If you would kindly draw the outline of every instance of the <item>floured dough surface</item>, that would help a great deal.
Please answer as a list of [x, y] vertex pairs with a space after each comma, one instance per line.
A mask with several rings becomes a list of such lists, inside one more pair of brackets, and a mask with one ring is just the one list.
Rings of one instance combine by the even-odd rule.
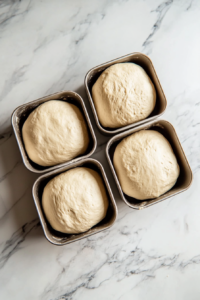
[[85, 153], [89, 144], [89, 137], [86, 123], [82, 114], [78, 107], [64, 101], [52, 100], [44, 103], [37, 107], [28, 117], [23, 126], [22, 131], [23, 140], [25, 145], [25, 148], [30, 159], [34, 162], [42, 166], [51, 166], [69, 161], [77, 156]]
[[175, 184], [179, 175], [180, 169], [177, 160], [170, 144], [166, 138], [163, 135], [156, 131], [150, 130], [141, 130], [123, 139], [117, 146], [114, 153], [113, 163], [121, 186], [124, 193], [139, 200], [152, 199], [160, 196], [172, 188]]
[[83, 167], [77, 167], [61, 174], [49, 181], [45, 187], [42, 197], [42, 204], [44, 212], [50, 224], [56, 230], [65, 233], [78, 233], [85, 232], [105, 218], [108, 207], [108, 200], [105, 188], [102, 179], [98, 173], [91, 169]]
[[121, 63], [119, 64], [115, 64], [108, 68], [102, 73], [93, 86], [92, 91], [92, 95], [95, 106], [100, 123], [105, 127], [115, 128], [124, 126], [144, 119], [149, 116], [155, 107], [156, 99], [156, 92], [153, 84], [149, 77], [142, 67], [133, 63]]

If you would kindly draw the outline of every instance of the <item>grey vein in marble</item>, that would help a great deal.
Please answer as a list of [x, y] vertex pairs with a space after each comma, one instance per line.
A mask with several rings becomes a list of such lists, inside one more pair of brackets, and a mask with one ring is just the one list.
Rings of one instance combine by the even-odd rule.
[[26, 237], [31, 231], [41, 225], [38, 219], [37, 219], [25, 224], [19, 229], [15, 232], [13, 234], [10, 239], [6, 241], [5, 245], [1, 251], [0, 258], [0, 269], [2, 269], [8, 260], [16, 251], [20, 250], [20, 244], [24, 241]]

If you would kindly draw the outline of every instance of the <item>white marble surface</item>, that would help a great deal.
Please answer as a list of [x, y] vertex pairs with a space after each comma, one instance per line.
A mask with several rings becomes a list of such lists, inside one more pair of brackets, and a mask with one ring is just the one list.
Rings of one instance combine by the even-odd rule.
[[[200, 299], [200, 162], [200, 38], [200, 2], [196, 0], [133, 0], [125, 1], [63, 0], [25, 1], [5, 0], [0, 2], [0, 196], [0, 299], [53, 299], [82, 299], [130, 300], [128, 299], [196, 300]], [[98, 152], [93, 156], [101, 161], [109, 178], [119, 211], [118, 220], [112, 228], [104, 232], [63, 247], [56, 247], [47, 242], [41, 229], [31, 194], [32, 185], [37, 176], [29, 172], [23, 165], [10, 124], [10, 116], [14, 108], [21, 104], [64, 89], [75, 90], [83, 96], [93, 123], [94, 121], [83, 86], [84, 76], [91, 67], [134, 51], [139, 51], [149, 55], [153, 61], [168, 101], [168, 107], [164, 117], [174, 125], [194, 174], [193, 184], [188, 191], [152, 207], [139, 211], [131, 210], [121, 201], [105, 157], [104, 150], [107, 139], [95, 130], [98, 138]]]

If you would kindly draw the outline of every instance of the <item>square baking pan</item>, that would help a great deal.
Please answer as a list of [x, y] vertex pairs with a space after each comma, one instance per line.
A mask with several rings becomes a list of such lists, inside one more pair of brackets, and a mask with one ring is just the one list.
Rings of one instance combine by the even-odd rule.
[[[144, 124], [137, 127], [126, 131], [115, 136], [108, 141], [106, 148], [106, 155], [112, 172], [122, 199], [128, 206], [134, 209], [140, 209], [148, 207], [152, 205], [160, 202], [178, 194], [188, 189], [192, 182], [193, 174], [192, 176], [192, 171], [186, 157], [176, 132], [172, 124], [167, 121], [163, 120], [156, 120]], [[122, 190], [121, 186], [114, 168], [113, 161], [113, 157], [116, 147], [122, 139], [138, 131], [143, 130], [149, 130], [147, 129], [155, 130], [161, 133], [170, 143], [177, 159], [178, 163], [180, 167], [180, 174], [178, 178], [176, 183], [173, 188], [164, 194], [156, 198], [148, 200], [138, 200], [125, 194]]]
[[[48, 241], [55, 245], [59, 245], [59, 246], [67, 244], [76, 241], [94, 234], [109, 228], [113, 225], [116, 219], [118, 213], [117, 208], [110, 186], [103, 167], [100, 162], [94, 159], [87, 158], [80, 161], [64, 167], [54, 170], [39, 177], [34, 184], [32, 192], [33, 193], [33, 197], [36, 207], [41, 224], [44, 232], [44, 234]], [[98, 172], [103, 180], [107, 195], [109, 200], [109, 204], [106, 216], [101, 222], [96, 225], [86, 232], [78, 234], [68, 234], [59, 232], [53, 229], [47, 220], [44, 214], [41, 203], [44, 188], [49, 181], [56, 176], [70, 169], [76, 168], [77, 167], [86, 167], [94, 170]]]
[[[167, 106], [167, 101], [161, 85], [159, 80], [152, 62], [150, 58], [144, 54], [137, 52], [136, 53], [132, 53], [113, 60], [100, 65], [89, 70], [85, 77], [85, 88], [94, 116], [98, 129], [105, 135], [117, 134], [128, 129], [135, 127], [147, 122], [147, 121], [151, 121], [157, 118], [163, 114]], [[112, 65], [119, 63], [124, 63], [126, 62], [132, 62], [142, 67], [146, 72], [151, 79], [153, 83], [156, 90], [156, 104], [154, 109], [152, 113], [148, 117], [143, 120], [118, 128], [113, 128], [103, 127], [100, 122], [97, 113], [92, 97], [92, 87], [99, 77], [104, 70]]]
[[[96, 148], [97, 143], [94, 131], [88, 114], [83, 100], [80, 95], [74, 92], [70, 91], [60, 91], [62, 92], [55, 93], [50, 95], [36, 100], [22, 105], [15, 109], [12, 115], [12, 124], [15, 135], [19, 148], [22, 158], [23, 162], [27, 169], [33, 172], [42, 174], [43, 173], [51, 171], [59, 167], [65, 166], [84, 158], [86, 158], [92, 155]], [[22, 128], [25, 121], [31, 112], [37, 107], [41, 104], [50, 100], [61, 100], [75, 105], [79, 108], [83, 115], [85, 119], [87, 125], [90, 141], [88, 148], [85, 154], [79, 156], [69, 161], [59, 164], [53, 166], [45, 167], [39, 165], [33, 162], [27, 155], [23, 141], [22, 134]]]

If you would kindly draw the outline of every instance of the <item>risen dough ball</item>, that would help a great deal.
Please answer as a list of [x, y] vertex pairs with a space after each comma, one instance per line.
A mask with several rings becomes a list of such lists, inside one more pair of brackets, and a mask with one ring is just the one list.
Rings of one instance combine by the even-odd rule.
[[42, 204], [46, 217], [53, 228], [58, 231], [65, 233], [78, 233], [85, 232], [98, 223], [106, 216], [108, 205], [108, 200], [103, 182], [100, 176], [96, 171], [83, 167], [79, 167], [65, 172], [57, 176], [48, 182], [44, 189], [42, 200]]
[[113, 65], [105, 70], [100, 76], [93, 86], [92, 91], [92, 95], [100, 123], [105, 127], [115, 128], [124, 126], [144, 119], [149, 116], [155, 107], [156, 99], [156, 92], [153, 84], [143, 68], [133, 63], [122, 63]]
[[164, 136], [157, 131], [149, 130], [142, 130], [123, 139], [117, 146], [114, 155], [114, 166], [123, 191], [126, 194], [139, 200], [150, 199], [158, 197], [172, 188], [176, 182], [179, 175], [179, 166], [170, 144]]
[[42, 166], [51, 166], [68, 161], [79, 155], [83, 154], [87, 149], [89, 142], [89, 137], [86, 124], [83, 116], [79, 108], [72, 104], [63, 101], [55, 100], [46, 102], [36, 108], [29, 116], [25, 122], [22, 129], [23, 140], [25, 145], [25, 148], [30, 159], [34, 162]]

